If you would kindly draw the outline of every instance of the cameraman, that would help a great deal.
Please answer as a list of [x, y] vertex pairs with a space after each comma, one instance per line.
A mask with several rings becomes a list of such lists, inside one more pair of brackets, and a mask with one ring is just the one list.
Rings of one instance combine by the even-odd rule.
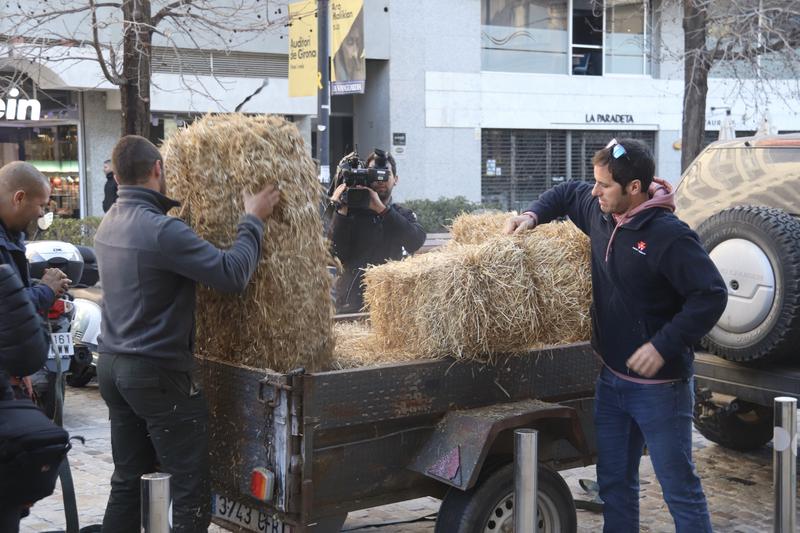
[[[366, 168], [385, 170], [385, 180], [374, 180], [366, 187], [359, 185], [348, 187], [344, 180], [341, 168], [337, 176], [336, 187], [330, 199], [336, 211], [333, 217], [330, 230], [334, 253], [342, 262], [343, 272], [337, 279], [335, 287], [337, 313], [359, 313], [363, 307], [363, 274], [367, 265], [377, 265], [392, 260], [402, 259], [404, 250], [409, 254], [416, 252], [424, 243], [426, 234], [413, 211], [392, 202], [392, 191], [398, 180], [395, 159], [377, 148], [366, 160]], [[369, 190], [369, 208], [353, 209], [347, 205], [348, 192], [354, 188]]]

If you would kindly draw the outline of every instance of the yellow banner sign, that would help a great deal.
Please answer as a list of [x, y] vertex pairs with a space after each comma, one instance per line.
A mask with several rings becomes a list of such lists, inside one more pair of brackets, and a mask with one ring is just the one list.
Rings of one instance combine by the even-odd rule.
[[316, 0], [304, 0], [289, 5], [289, 97], [313, 96], [317, 95], [318, 79]]
[[366, 74], [364, 39], [363, 0], [332, 0], [330, 4], [331, 8], [331, 32], [332, 42], [331, 55], [332, 59], [331, 78], [331, 94], [340, 94], [364, 93]]

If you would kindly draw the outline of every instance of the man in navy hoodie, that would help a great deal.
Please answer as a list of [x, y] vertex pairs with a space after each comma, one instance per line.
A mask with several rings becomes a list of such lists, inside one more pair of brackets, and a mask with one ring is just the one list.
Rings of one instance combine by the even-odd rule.
[[590, 238], [593, 291], [593, 327], [592, 344], [604, 363], [596, 385], [595, 416], [598, 450], [597, 472], [601, 498], [604, 503], [604, 533], [637, 533], [639, 529], [639, 465], [645, 444], [678, 533], [699, 533], [712, 531], [706, 500], [691, 458], [692, 417], [694, 398], [693, 373], [693, 346], [714, 326], [724, 309], [728, 298], [724, 281], [694, 232], [673, 214], [675, 208], [670, 184], [653, 176], [655, 165], [651, 151], [644, 143], [630, 138], [612, 142], [593, 156], [595, 184], [573, 180], [549, 190], [530, 206], [529, 210], [507, 222], [506, 233], [519, 233], [566, 215]]

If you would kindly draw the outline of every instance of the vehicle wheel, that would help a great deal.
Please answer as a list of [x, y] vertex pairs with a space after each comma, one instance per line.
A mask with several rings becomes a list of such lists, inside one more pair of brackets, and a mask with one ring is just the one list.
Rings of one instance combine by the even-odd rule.
[[757, 449], [763, 446], [773, 438], [773, 413], [770, 408], [746, 402], [737, 402], [737, 410], [728, 409], [708, 403], [703, 406], [699, 401], [694, 407], [694, 424], [698, 431], [707, 439], [724, 447], [740, 451], [749, 451]]
[[78, 372], [69, 373], [66, 377], [66, 383], [71, 386], [77, 388], [85, 387], [91, 380], [95, 374], [94, 368], [91, 366], [86, 366]]
[[754, 206], [740, 206], [727, 209], [711, 217], [698, 227], [697, 232], [724, 279], [728, 290], [728, 303], [721, 319], [703, 340], [703, 345], [711, 352], [729, 360], [743, 362], [778, 360], [792, 355], [800, 341], [800, 221], [779, 209]]
[[[451, 488], [441, 505], [438, 515], [435, 529], [436, 533], [480, 533], [513, 532], [514, 486], [514, 464], [508, 464], [495, 471], [467, 492]], [[577, 529], [577, 518], [573, 499], [569, 488], [559, 474], [540, 465], [538, 472], [538, 533], [574, 533]]]

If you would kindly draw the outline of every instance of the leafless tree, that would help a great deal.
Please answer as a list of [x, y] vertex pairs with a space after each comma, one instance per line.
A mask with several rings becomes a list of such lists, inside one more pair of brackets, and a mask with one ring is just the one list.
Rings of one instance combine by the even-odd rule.
[[[181, 52], [189, 48], [229, 51], [232, 46], [240, 45], [272, 31], [279, 31], [287, 22], [286, 2], [262, 0], [126, 0], [113, 1], [92, 0], [20, 0], [11, 2], [2, 2], [3, 20], [0, 24], [0, 55], [20, 61], [94, 61], [98, 63], [106, 80], [119, 87], [121, 95], [122, 133], [148, 136], [150, 125], [150, 89], [153, 82], [152, 67], [154, 37], [177, 56], [178, 63], [182, 65]], [[188, 81], [184, 76], [192, 76], [181, 68], [181, 78], [185, 87], [211, 97], [213, 93], [202, 84], [199, 75]]]
[[682, 169], [686, 169], [702, 149], [705, 126], [709, 74], [716, 70], [719, 76], [732, 79], [738, 91], [747, 88], [750, 92], [745, 96], [750, 106], [757, 108], [765, 104], [767, 95], [777, 95], [788, 100], [800, 96], [798, 85], [800, 70], [800, 2], [793, 0], [679, 0], [682, 8], [683, 48], [680, 52], [684, 66], [684, 87], [682, 133]]

